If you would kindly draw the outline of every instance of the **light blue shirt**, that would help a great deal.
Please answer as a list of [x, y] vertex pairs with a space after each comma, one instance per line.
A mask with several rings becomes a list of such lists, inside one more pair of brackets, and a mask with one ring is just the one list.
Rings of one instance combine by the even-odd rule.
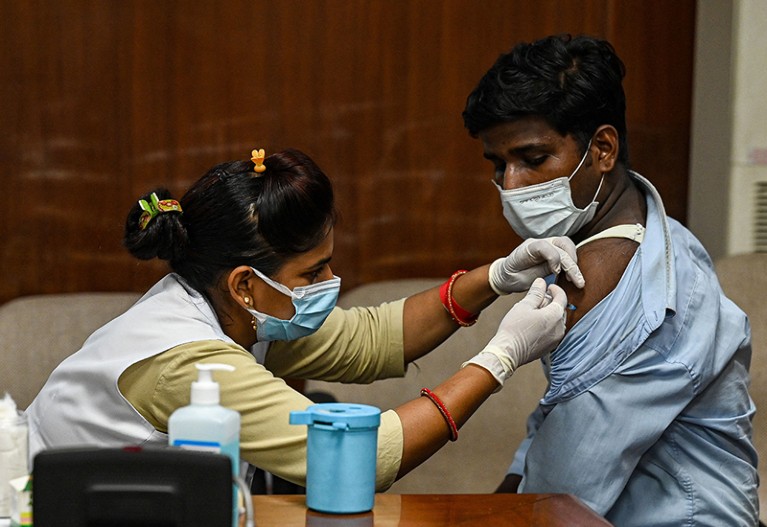
[[574, 494], [617, 526], [754, 526], [758, 524], [757, 455], [751, 440], [754, 405], [749, 396], [750, 328], [746, 315], [723, 294], [708, 254], [695, 237], [679, 223], [666, 217], [659, 194], [646, 179], [631, 173], [648, 198], [646, 235], [616, 288], [574, 326], [544, 364], [550, 387], [528, 421], [528, 435], [518, 450], [508, 473], [523, 474], [520, 492], [536, 493], [549, 492]]

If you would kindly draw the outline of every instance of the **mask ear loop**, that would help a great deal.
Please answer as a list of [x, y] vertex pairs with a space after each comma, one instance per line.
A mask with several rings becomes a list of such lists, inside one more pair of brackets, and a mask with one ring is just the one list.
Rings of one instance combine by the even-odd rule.
[[[591, 144], [593, 138], [588, 141], [587, 147], [579, 163], [568, 179], [568, 181], [570, 181], [582, 166], [589, 152]], [[601, 187], [601, 182], [600, 185]]]
[[[589, 140], [586, 149], [581, 160], [576, 168], [568, 179], [568, 183], [571, 180], [581, 167], [585, 161], [590, 149], [592, 142], [593, 138]], [[591, 203], [594, 203], [601, 189], [604, 179], [604, 173], [602, 173], [599, 185], [594, 196], [591, 201]]]
[[592, 202], [596, 202], [597, 197], [601, 189], [601, 187], [603, 183], [605, 174], [603, 172], [602, 174], [599, 185], [594, 196], [592, 200]]
[[291, 298], [296, 298], [296, 295], [293, 291], [283, 284], [280, 283], [273, 280], [257, 269], [253, 267], [251, 267], [255, 275], [268, 285], [274, 289], [287, 296]]

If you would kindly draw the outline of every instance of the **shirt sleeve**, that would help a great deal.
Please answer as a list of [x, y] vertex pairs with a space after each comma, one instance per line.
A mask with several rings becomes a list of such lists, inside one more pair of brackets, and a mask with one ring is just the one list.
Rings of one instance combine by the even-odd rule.
[[515, 453], [512, 463], [508, 469], [507, 474], [523, 475], [524, 471], [525, 458], [530, 445], [540, 425], [543, 421], [544, 417], [542, 409], [539, 405], [529, 416], [527, 420], [527, 434], [520, 444]]
[[643, 454], [655, 443], [675, 418], [694, 397], [693, 386], [689, 373], [683, 365], [666, 361], [655, 351], [643, 346], [614, 373], [589, 390], [572, 399], [557, 404], [546, 415], [528, 448], [520, 492], [531, 493], [547, 492], [575, 494], [600, 514], [605, 515], [619, 496]]
[[[182, 345], [133, 365], [119, 379], [120, 390], [137, 411], [159, 431], [166, 433], [168, 420], [173, 410], [189, 404], [191, 382], [197, 379], [196, 362], [228, 363], [236, 368], [234, 372], [220, 372], [215, 376], [221, 390], [221, 405], [239, 411], [241, 416], [240, 455], [243, 460], [289, 481], [306, 486], [306, 449], [307, 427], [303, 425], [289, 425], [289, 413], [294, 410], [304, 410], [313, 403], [262, 366], [244, 348], [220, 341], [202, 341]], [[384, 491], [394, 482], [401, 462], [403, 443], [402, 425], [395, 411], [383, 412], [378, 432], [377, 490]]]
[[403, 319], [404, 299], [373, 307], [358, 307], [347, 309], [335, 308], [321, 328], [312, 335], [290, 342], [273, 342], [266, 356], [265, 366], [277, 376], [363, 384], [390, 377], [402, 377], [405, 373], [403, 338]]

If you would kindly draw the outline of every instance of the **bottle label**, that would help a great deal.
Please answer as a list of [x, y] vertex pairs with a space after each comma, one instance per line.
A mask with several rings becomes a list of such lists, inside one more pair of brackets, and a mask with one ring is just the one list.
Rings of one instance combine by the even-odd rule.
[[173, 441], [172, 446], [174, 446], [189, 450], [201, 451], [215, 453], [221, 453], [221, 444], [217, 442], [177, 439]]

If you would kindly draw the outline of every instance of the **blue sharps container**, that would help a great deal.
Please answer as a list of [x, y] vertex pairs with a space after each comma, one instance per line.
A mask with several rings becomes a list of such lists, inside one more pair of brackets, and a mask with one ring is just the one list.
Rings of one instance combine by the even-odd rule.
[[338, 403], [323, 403], [310, 406], [304, 411], [293, 411], [290, 415], [290, 424], [308, 424], [307, 451], [307, 477], [306, 500], [307, 507], [320, 512], [352, 514], [370, 511], [374, 506], [377, 450], [377, 433], [380, 422], [380, 409], [369, 405]]

